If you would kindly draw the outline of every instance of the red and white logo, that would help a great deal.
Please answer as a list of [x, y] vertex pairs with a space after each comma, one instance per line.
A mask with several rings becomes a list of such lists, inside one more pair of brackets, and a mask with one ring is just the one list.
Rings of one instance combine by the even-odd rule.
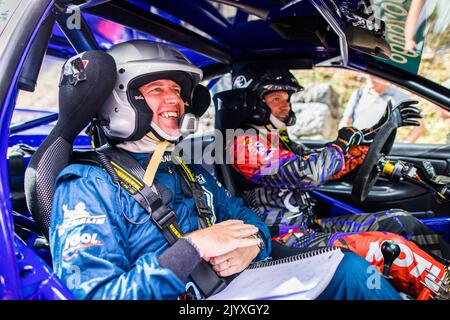
[[80, 249], [96, 246], [100, 246], [104, 244], [97, 239], [98, 235], [97, 233], [90, 234], [92, 233], [78, 233], [68, 237], [65, 243], [62, 255], [63, 260], [67, 261], [72, 259], [78, 255]]
[[[392, 264], [402, 268], [406, 268], [413, 277], [425, 280], [425, 284], [434, 291], [438, 291], [439, 288], [437, 284], [442, 282], [442, 280], [438, 280], [442, 277], [442, 270], [432, 262], [427, 259], [416, 252], [414, 252], [406, 245], [401, 243], [397, 243], [401, 251], [399, 257]], [[378, 242], [380, 241], [370, 242], [370, 247], [366, 255], [365, 259], [371, 263], [376, 264], [384, 259], [382, 254], [381, 245], [386, 241]], [[428, 277], [424, 277], [427, 275], [428, 273]]]

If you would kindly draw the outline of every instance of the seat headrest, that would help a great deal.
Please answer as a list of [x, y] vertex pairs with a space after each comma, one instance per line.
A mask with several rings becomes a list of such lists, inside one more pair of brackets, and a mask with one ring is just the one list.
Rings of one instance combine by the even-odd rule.
[[35, 220], [47, 238], [50, 220], [50, 214], [54, 192], [54, 186], [56, 178], [63, 169], [70, 164], [72, 160], [73, 142], [76, 137], [89, 123], [97, 113], [114, 88], [117, 73], [114, 59], [108, 54], [102, 51], [89, 51], [77, 55], [69, 59], [63, 66], [61, 74], [59, 89], [59, 117], [56, 125], [34, 154], [25, 172], [25, 190], [27, 205]]
[[233, 129], [239, 128], [244, 122], [254, 111], [256, 103], [255, 102], [255, 97], [253, 94], [249, 94], [249, 90], [245, 89], [234, 89], [217, 93], [214, 95], [213, 99], [219, 120], [217, 124], [219, 126], [218, 130]]
[[59, 119], [52, 133], [57, 135], [72, 143], [81, 130], [88, 125], [111, 93], [116, 81], [117, 74], [115, 61], [108, 53], [101, 51], [89, 51], [77, 55], [71, 58], [63, 65], [61, 75], [59, 90]]

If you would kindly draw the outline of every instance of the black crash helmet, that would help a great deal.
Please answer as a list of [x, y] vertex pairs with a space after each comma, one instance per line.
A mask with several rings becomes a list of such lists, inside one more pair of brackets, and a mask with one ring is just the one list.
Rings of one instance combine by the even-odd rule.
[[298, 83], [296, 79], [288, 69], [282, 66], [255, 64], [251, 64], [242, 67], [233, 73], [232, 84], [233, 89], [246, 89], [250, 93], [254, 94], [256, 103], [253, 114], [249, 118], [247, 122], [257, 125], [265, 125], [271, 123], [277, 127], [284, 126], [289, 126], [295, 124], [295, 115], [291, 109], [290, 113], [285, 123], [280, 123], [272, 116], [269, 108], [264, 101], [264, 96], [270, 92], [279, 91], [286, 91], [290, 96], [295, 93], [303, 90], [303, 87]]

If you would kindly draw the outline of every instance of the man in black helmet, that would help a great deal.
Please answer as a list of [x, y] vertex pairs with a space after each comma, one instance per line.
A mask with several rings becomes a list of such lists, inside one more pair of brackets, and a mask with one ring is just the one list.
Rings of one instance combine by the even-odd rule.
[[[366, 258], [374, 265], [381, 265], [383, 258], [380, 252], [376, 259], [370, 253], [376, 247], [379, 252], [382, 241], [393, 241], [431, 263], [439, 266], [442, 278], [446, 272], [446, 267], [420, 248], [415, 243], [439, 257], [449, 258], [450, 247], [442, 238], [405, 211], [397, 210], [368, 214], [335, 217], [321, 220], [316, 219], [313, 200], [308, 192], [329, 180], [339, 178], [355, 168], [363, 162], [368, 149], [368, 145], [361, 145], [365, 134], [356, 128], [348, 127], [341, 128], [335, 140], [318, 149], [309, 149], [299, 144], [293, 143], [288, 137], [286, 127], [295, 123], [295, 115], [291, 109], [290, 96], [302, 89], [293, 75], [285, 68], [279, 66], [254, 64], [244, 66], [233, 75], [233, 89], [215, 96], [215, 102], [220, 101], [219, 111], [223, 120], [223, 129], [243, 129], [245, 133], [232, 137], [226, 147], [233, 160], [232, 173], [237, 188], [247, 205], [254, 209], [270, 228], [273, 237], [295, 233], [290, 238], [293, 244], [305, 249], [327, 246], [340, 246], [348, 248]], [[376, 126], [371, 129], [376, 131], [389, 119], [395, 121], [398, 126], [419, 124], [415, 119], [420, 118], [420, 110], [413, 106], [413, 102], [407, 102], [389, 110]], [[394, 265], [399, 279], [399, 288], [416, 297], [426, 288], [420, 283], [425, 281], [427, 272], [411, 275], [410, 268], [412, 264], [406, 266]], [[242, 97], [241, 106], [236, 100], [237, 95]], [[385, 231], [394, 232], [389, 234], [374, 231]], [[233, 107], [226, 108], [228, 101]]]

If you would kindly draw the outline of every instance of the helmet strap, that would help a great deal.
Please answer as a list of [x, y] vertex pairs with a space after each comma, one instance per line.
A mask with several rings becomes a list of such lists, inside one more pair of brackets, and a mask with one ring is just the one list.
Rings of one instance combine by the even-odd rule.
[[156, 138], [159, 141], [167, 140], [168, 142], [173, 143], [179, 142], [179, 141], [181, 137], [181, 133], [179, 131], [178, 133], [174, 135], [170, 135], [165, 132], [158, 125], [152, 121], [150, 125], [150, 131]]
[[286, 127], [293, 126], [296, 122], [297, 119], [295, 113], [291, 110], [288, 115], [288, 117], [285, 122], [286, 122]]
[[283, 128], [286, 127], [286, 123], [280, 120], [271, 113], [269, 119], [270, 123], [277, 129]]

